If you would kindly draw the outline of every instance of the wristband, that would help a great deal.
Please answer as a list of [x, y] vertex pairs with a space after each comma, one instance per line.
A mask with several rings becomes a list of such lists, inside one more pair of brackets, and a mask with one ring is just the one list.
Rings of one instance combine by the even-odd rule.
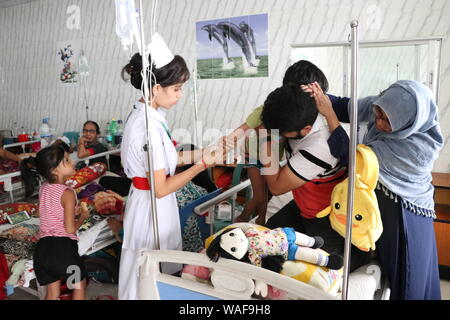
[[204, 167], [204, 169], [207, 169], [207, 165], [202, 156], [202, 163]]

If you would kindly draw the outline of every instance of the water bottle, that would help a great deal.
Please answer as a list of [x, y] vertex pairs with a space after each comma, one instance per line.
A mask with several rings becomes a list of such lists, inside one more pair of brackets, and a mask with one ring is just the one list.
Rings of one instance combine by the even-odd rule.
[[49, 118], [45, 118], [43, 119], [39, 130], [41, 139], [41, 148], [45, 148], [47, 146], [51, 143], [52, 137], [51, 127], [49, 123]]
[[105, 133], [105, 141], [109, 148], [112, 144], [112, 137], [110, 129], [110, 122], [107, 122]]
[[17, 122], [14, 122], [12, 133], [12, 136], [13, 138], [18, 136], [19, 133], [18, 130]]
[[117, 128], [114, 137], [114, 144], [117, 146], [119, 146], [121, 143], [123, 135], [123, 124], [122, 120], [118, 120], [117, 123]]
[[115, 143], [115, 135], [117, 131], [117, 123], [115, 119], [116, 118], [113, 118], [110, 125], [110, 131], [112, 142], [112, 143], [113, 148], [116, 144]]

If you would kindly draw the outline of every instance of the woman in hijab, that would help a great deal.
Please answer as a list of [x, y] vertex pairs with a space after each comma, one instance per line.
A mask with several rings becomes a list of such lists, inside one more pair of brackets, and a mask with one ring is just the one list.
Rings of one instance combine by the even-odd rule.
[[[436, 243], [433, 222], [435, 218], [433, 194], [434, 190], [431, 172], [435, 161], [443, 145], [443, 140], [438, 119], [438, 108], [429, 88], [418, 82], [403, 80], [395, 83], [378, 96], [369, 96], [358, 101], [358, 123], [367, 122], [367, 128], [362, 143], [371, 147], [377, 156], [379, 164], [379, 179], [376, 192], [384, 230], [376, 244], [382, 270], [390, 281], [391, 299], [420, 300], [437, 300], [441, 299]], [[344, 162], [348, 162], [348, 137], [338, 121], [349, 122], [349, 108], [333, 109], [329, 100], [316, 83], [307, 87], [316, 100], [319, 111], [327, 118], [332, 134], [329, 141], [330, 147]]]

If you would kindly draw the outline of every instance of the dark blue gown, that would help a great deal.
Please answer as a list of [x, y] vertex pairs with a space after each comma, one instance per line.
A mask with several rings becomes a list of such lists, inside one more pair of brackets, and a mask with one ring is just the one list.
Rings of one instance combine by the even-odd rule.
[[[377, 187], [376, 192], [383, 225], [383, 232], [376, 244], [376, 248], [383, 274], [390, 280], [391, 300], [441, 300], [439, 271], [435, 235], [433, 223], [433, 218], [419, 215], [402, 206], [400, 197], [391, 196], [391, 192], [387, 193]], [[343, 127], [338, 127], [331, 135], [328, 141], [332, 154], [346, 164], [348, 163], [348, 153], [349, 139]], [[333, 103], [333, 107], [338, 117], [341, 122], [349, 122], [348, 105], [349, 99], [329, 96]]]

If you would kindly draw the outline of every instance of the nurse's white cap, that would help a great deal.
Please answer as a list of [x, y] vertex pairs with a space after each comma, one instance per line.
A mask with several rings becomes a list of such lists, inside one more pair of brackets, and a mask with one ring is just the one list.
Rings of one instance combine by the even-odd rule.
[[162, 38], [158, 33], [154, 33], [152, 37], [152, 41], [147, 47], [150, 53], [152, 61], [155, 65], [156, 69], [161, 68], [170, 63], [174, 58], [174, 56]]

